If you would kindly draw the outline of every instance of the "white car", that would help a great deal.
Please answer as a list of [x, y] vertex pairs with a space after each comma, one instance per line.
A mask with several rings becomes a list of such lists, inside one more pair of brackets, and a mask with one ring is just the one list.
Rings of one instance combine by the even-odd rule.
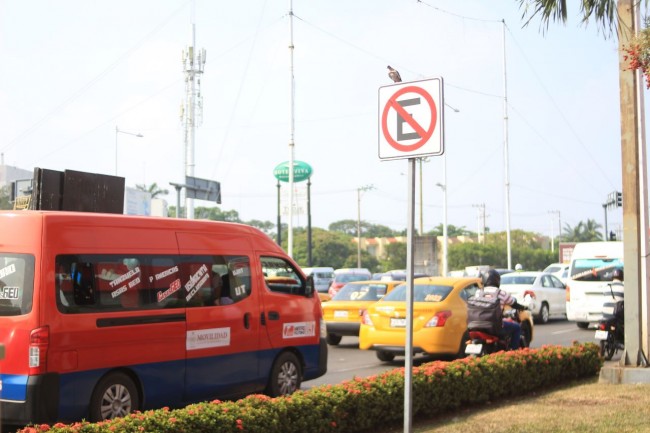
[[528, 307], [531, 311], [536, 322], [541, 323], [547, 323], [550, 317], [560, 317], [564, 318], [566, 315], [566, 286], [554, 275], [549, 273], [539, 272], [513, 272], [501, 276], [501, 283], [500, 288], [506, 291], [516, 298], [519, 303]]
[[546, 267], [542, 272], [546, 273], [550, 273], [554, 275], [562, 281], [566, 285], [568, 275], [569, 263], [553, 263]]

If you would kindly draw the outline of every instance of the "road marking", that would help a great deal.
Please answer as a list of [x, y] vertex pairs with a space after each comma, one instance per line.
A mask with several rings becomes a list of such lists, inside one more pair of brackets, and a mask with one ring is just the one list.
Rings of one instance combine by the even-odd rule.
[[551, 334], [553, 335], [564, 334], [572, 332], [576, 331], [575, 330], [575, 328], [568, 328], [568, 329], [557, 331], [552, 332]]

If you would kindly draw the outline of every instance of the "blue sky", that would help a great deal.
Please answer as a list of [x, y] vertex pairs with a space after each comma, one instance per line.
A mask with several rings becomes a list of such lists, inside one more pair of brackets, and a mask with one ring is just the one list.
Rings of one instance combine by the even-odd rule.
[[[442, 163], [446, 157], [449, 223], [477, 231], [479, 206], [485, 204], [487, 225], [491, 231], [505, 231], [503, 24], [505, 20], [511, 228], [557, 235], [557, 210], [563, 225], [591, 219], [604, 224], [603, 204], [610, 192], [621, 189], [620, 128], [617, 43], [600, 35], [595, 25], [581, 26], [577, 3], [566, 26], [554, 23], [544, 34], [536, 21], [524, 29], [517, 1], [361, 0], [344, 2], [294, 0], [295, 158], [312, 165], [312, 225], [326, 228], [332, 221], [357, 218], [357, 187], [375, 186], [361, 196], [361, 219], [399, 229], [407, 227], [407, 160], [383, 161], [378, 160], [378, 88], [391, 84], [385, 65], [396, 67], [405, 82], [437, 77], [444, 78], [446, 155], [422, 164], [424, 231], [443, 222]], [[81, 0], [0, 2], [0, 80], [0, 114], [3, 118], [0, 148], [6, 164], [26, 168], [70, 169], [110, 174], [115, 170], [116, 129], [144, 135], [140, 138], [118, 133], [118, 172], [129, 186], [154, 182], [173, 191], [168, 182], [180, 182], [183, 174], [183, 130], [178, 113], [185, 93], [180, 52], [190, 44], [190, 23], [195, 22], [197, 48], [206, 48], [207, 60], [202, 78], [203, 119], [196, 133], [196, 176], [222, 182], [222, 209], [238, 211], [242, 219], [276, 220], [275, 166], [289, 159], [290, 109], [289, 1], [124, 0], [86, 2]], [[608, 212], [609, 229], [621, 229], [621, 209]], [[306, 225], [305, 215], [296, 217], [294, 226]], [[420, 200], [415, 209], [418, 229]], [[196, 206], [212, 206], [197, 200]]]

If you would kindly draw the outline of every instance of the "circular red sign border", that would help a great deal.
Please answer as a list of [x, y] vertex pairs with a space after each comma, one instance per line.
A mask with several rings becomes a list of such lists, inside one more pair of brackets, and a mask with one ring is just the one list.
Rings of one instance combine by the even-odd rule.
[[[432, 135], [437, 125], [437, 108], [435, 102], [429, 93], [424, 90], [423, 88], [411, 85], [398, 90], [386, 103], [382, 116], [382, 132], [389, 145], [395, 149], [402, 152], [407, 152], [414, 151], [422, 147]], [[400, 144], [390, 136], [387, 130], [387, 119], [389, 110], [394, 107], [393, 103], [397, 103], [396, 99], [400, 96], [410, 92], [419, 94], [428, 102], [432, 112], [432, 119], [429, 128], [421, 139], [417, 142], [411, 145], [404, 145]], [[404, 119], [408, 122], [408, 119]]]

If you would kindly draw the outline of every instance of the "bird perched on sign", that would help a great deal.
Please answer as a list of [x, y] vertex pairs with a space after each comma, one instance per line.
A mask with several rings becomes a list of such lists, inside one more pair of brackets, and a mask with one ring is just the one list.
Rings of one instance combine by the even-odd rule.
[[393, 68], [389, 65], [387, 67], [389, 71], [388, 74], [389, 78], [390, 78], [395, 82], [402, 82], [401, 76], [400, 75], [398, 71]]

